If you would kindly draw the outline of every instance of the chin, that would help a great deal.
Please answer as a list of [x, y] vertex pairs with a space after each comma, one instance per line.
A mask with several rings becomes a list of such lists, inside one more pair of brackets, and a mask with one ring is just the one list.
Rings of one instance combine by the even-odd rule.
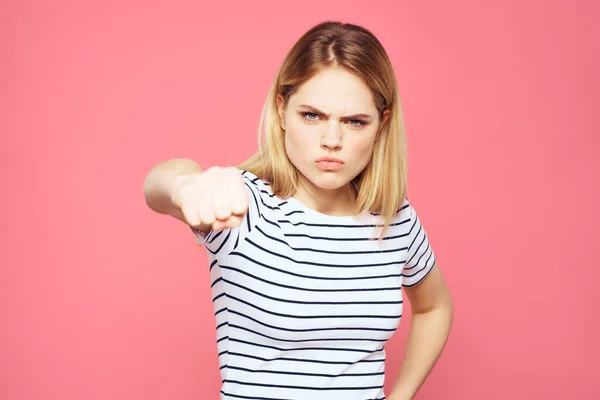
[[341, 188], [347, 185], [351, 181], [345, 177], [341, 176], [336, 173], [328, 172], [320, 172], [317, 176], [312, 176], [308, 179], [312, 182], [311, 183], [321, 189], [326, 190], [336, 190]]

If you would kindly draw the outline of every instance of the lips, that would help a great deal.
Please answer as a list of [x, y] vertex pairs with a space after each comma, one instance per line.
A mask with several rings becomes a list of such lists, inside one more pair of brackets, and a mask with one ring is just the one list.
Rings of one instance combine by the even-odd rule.
[[317, 162], [325, 162], [338, 163], [343, 164], [343, 161], [340, 159], [333, 157], [322, 157], [318, 159]]
[[344, 164], [342, 160], [332, 157], [324, 157], [320, 158], [316, 161], [318, 168], [325, 171], [336, 171], [342, 168]]

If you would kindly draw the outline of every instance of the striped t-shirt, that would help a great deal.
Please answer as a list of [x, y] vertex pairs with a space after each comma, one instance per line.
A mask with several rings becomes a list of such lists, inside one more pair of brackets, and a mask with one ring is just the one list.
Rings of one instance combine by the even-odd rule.
[[268, 184], [246, 171], [241, 171], [249, 197], [249, 210], [240, 228], [204, 234], [194, 229], [197, 239], [206, 249], [210, 266], [211, 287], [216, 321], [217, 345], [222, 381], [220, 399], [266, 399], [349, 400], [384, 399], [385, 344], [398, 327], [403, 311], [403, 287], [416, 285], [432, 270], [435, 259], [426, 234], [414, 210], [406, 199], [382, 242], [373, 238], [374, 224], [379, 222], [377, 216], [367, 213], [360, 216], [333, 216], [322, 214], [291, 198], [283, 200], [272, 193]]

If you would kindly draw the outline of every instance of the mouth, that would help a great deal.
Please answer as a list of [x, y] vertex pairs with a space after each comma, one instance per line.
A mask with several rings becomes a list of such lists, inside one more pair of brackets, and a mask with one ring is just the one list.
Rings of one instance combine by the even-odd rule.
[[341, 160], [336, 158], [330, 157], [321, 157], [323, 158], [319, 158], [316, 162], [317, 166], [322, 170], [327, 171], [336, 171], [340, 169], [344, 166], [344, 162]]

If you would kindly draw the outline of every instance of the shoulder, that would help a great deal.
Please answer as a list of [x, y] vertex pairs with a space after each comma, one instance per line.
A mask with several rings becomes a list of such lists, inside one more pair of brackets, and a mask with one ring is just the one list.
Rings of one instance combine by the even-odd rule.
[[245, 170], [240, 170], [242, 177], [252, 201], [256, 204], [257, 208], [261, 208], [265, 206], [271, 209], [270, 205], [274, 196], [269, 183], [255, 175], [255, 174], [249, 171]]
[[243, 169], [241, 169], [240, 172], [244, 181], [253, 191], [262, 192], [263, 194], [272, 195], [273, 193], [270, 186], [268, 182], [260, 178], [251, 172]]
[[257, 176], [253, 173], [249, 171], [241, 169], [240, 172], [245, 183], [258, 190], [265, 190], [270, 192], [270, 187], [268, 183]]
[[401, 205], [393, 215], [390, 222], [390, 226], [391, 230], [389, 231], [392, 236], [398, 235], [404, 239], [420, 229], [420, 223], [419, 218], [413, 204], [412, 204], [406, 196]]
[[[407, 197], [406, 196], [403, 200], [401, 205], [392, 216], [392, 222], [396, 224], [408, 223], [412, 219], [414, 214], [414, 210], [412, 206]], [[372, 215], [378, 215], [377, 213]]]

